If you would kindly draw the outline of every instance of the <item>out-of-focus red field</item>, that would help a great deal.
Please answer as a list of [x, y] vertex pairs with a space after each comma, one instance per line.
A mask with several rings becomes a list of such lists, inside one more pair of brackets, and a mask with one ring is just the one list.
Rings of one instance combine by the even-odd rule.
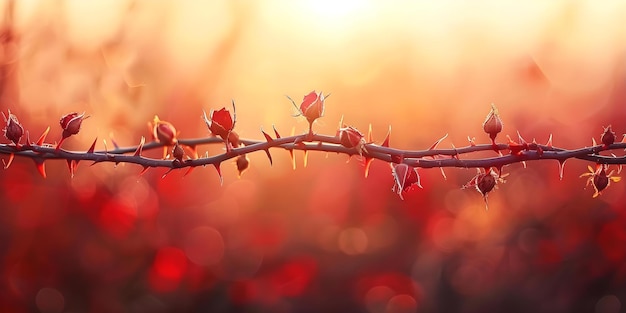
[[[478, 191], [460, 188], [476, 174], [475, 169], [446, 169], [447, 181], [438, 170], [419, 170], [424, 188], [407, 193], [403, 202], [391, 189], [393, 182], [389, 165], [375, 160], [366, 179], [359, 158], [310, 152], [307, 167], [302, 166], [302, 152], [296, 152], [297, 169], [293, 170], [288, 152], [273, 149], [274, 164], [271, 168], [263, 152], [250, 155], [251, 168], [239, 179], [234, 164], [223, 164], [223, 187], [213, 167], [199, 168], [186, 177], [175, 171], [162, 179], [165, 169], [152, 169], [139, 177], [140, 166], [81, 163], [71, 179], [64, 161], [46, 161], [47, 179], [40, 178], [31, 160], [17, 158], [8, 170], [0, 172], [0, 307], [2, 312], [600, 312], [620, 312], [626, 304], [626, 196], [623, 182], [612, 185], [597, 199], [579, 175], [587, 171], [587, 162], [568, 160], [563, 180], [559, 182], [557, 161], [506, 166], [507, 182], [489, 196], [489, 212]], [[506, 135], [545, 142], [552, 133], [555, 146], [570, 148], [588, 146], [610, 123], [619, 136], [626, 131], [626, 3], [622, 1], [413, 1], [409, 2], [281, 0], [250, 1], [17, 1], [1, 0], [0, 109], [14, 113], [34, 139], [50, 125], [49, 143], [61, 139], [60, 116], [75, 111], [90, 114], [79, 134], [64, 142], [65, 149], [87, 150], [95, 137], [125, 146], [137, 144], [141, 136], [151, 136], [147, 124], [156, 115], [179, 128], [181, 139], [209, 136], [201, 111], [237, 104], [237, 133], [246, 138], [263, 139], [259, 129], [271, 130], [273, 124], [282, 135], [307, 131], [306, 119], [292, 117], [295, 112], [285, 94], [298, 101], [312, 90], [328, 92], [325, 115], [313, 127], [317, 133], [335, 135], [339, 119], [365, 132], [371, 122], [377, 144], [392, 125], [391, 146], [403, 149], [427, 149], [437, 138], [450, 134], [440, 147], [465, 146], [469, 135], [479, 143], [490, 142], [481, 125], [493, 102], [498, 106], [505, 126], [497, 141], [506, 142]], [[220, 154], [222, 146], [202, 146], [199, 153]], [[146, 153], [157, 158], [161, 150]], [[475, 157], [495, 156], [492, 151]]]

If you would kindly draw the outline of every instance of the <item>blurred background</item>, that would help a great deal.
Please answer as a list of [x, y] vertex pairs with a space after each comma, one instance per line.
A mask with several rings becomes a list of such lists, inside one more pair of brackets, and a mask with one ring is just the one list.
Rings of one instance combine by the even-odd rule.
[[[2, 312], [283, 312], [621, 312], [626, 304], [626, 199], [623, 183], [611, 186], [598, 199], [580, 176], [589, 164], [575, 160], [567, 161], [563, 180], [559, 182], [557, 162], [533, 162], [508, 166], [508, 181], [489, 196], [489, 212], [479, 192], [459, 188], [475, 175], [475, 169], [446, 169], [447, 181], [438, 170], [420, 170], [424, 188], [407, 193], [404, 201], [390, 191], [393, 183], [389, 165], [375, 160], [366, 179], [359, 159], [310, 152], [307, 168], [302, 166], [302, 154], [296, 151], [297, 167], [294, 171], [287, 151], [273, 150], [274, 164], [271, 168], [263, 152], [250, 155], [251, 167], [240, 179], [233, 164], [223, 164], [224, 186], [212, 168], [200, 168], [185, 177], [178, 171], [161, 178], [165, 170], [152, 169], [140, 177], [138, 165], [80, 164], [74, 178], [70, 178], [65, 162], [46, 162], [48, 179], [40, 177], [30, 159], [16, 159], [10, 168], [0, 173], [0, 300]], [[33, 0], [0, 0], [0, 109], [14, 113], [34, 139], [50, 125], [49, 143], [60, 140], [59, 117], [75, 110], [89, 115], [79, 134], [64, 142], [65, 149], [86, 150], [97, 136], [97, 149], [104, 149], [103, 139], [124, 146], [138, 144], [140, 136], [151, 136], [147, 124], [155, 115], [174, 124], [184, 139], [210, 135], [200, 118], [202, 111], [237, 104], [237, 132], [244, 138], [261, 139], [260, 127], [269, 131], [273, 124], [282, 135], [305, 132], [309, 124], [295, 113], [285, 94], [299, 101], [312, 90], [330, 93], [324, 117], [314, 124], [315, 132], [334, 135], [340, 119], [366, 133], [369, 123], [379, 144], [392, 124], [391, 146], [404, 149], [425, 149], [446, 133], [450, 135], [440, 147], [465, 146], [468, 136], [487, 144], [481, 125], [493, 102], [498, 106], [505, 126], [499, 142], [520, 134], [544, 144], [552, 133], [556, 147], [570, 148], [587, 146], [611, 123], [620, 137], [626, 130], [626, 2], [614, 0], [486, 1], [267, 0], [263, 1]], [[204, 146], [199, 153], [219, 154], [221, 146]], [[160, 150], [146, 153], [159, 158]]]

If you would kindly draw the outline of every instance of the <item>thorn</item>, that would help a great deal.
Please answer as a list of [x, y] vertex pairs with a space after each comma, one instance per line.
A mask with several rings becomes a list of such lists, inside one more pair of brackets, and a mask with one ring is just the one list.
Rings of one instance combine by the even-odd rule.
[[370, 166], [373, 160], [373, 158], [369, 157], [365, 157], [365, 166], [364, 177], [367, 178], [369, 174], [369, 172]]
[[[25, 146], [27, 147], [31, 147], [32, 145], [31, 141], [30, 140], [29, 132], [30, 131], [26, 130], [26, 142]], [[626, 134], [625, 137], [626, 139]]]
[[[50, 130], [50, 126], [48, 126], [45, 131], [44, 131], [40, 137], [37, 142], [38, 147], [39, 146], [43, 145], [45, 139], [47, 135]], [[60, 145], [60, 142], [59, 145], [57, 147], [61, 146]]]
[[162, 175], [161, 179], [164, 179], [168, 174], [174, 170], [174, 168], [170, 168], [169, 170]]
[[38, 159], [34, 160], [34, 161], [38, 171], [43, 178], [45, 179], [46, 177], [45, 167], [44, 160], [40, 159]]
[[340, 129], [344, 127], [344, 122], [343, 124], [344, 119], [344, 115], [342, 115], [339, 121], [338, 129]]
[[90, 147], [87, 152], [87, 154], [93, 154], [95, 150], [95, 146], [98, 138], [96, 137], [94, 141]]
[[471, 147], [472, 147], [476, 146], [475, 139], [475, 137], [470, 138], [469, 135], [467, 138]]
[[547, 142], [546, 145], [546, 146], [551, 147], [552, 147], [552, 142], [553, 136], [551, 133]]
[[[116, 141], [115, 142], [114, 137], [112, 131], [110, 134], [109, 132], [109, 137], [111, 141], [111, 142], [116, 150], [118, 150], [120, 148]], [[154, 135], [152, 131], [150, 132]]]
[[308, 150], [303, 150], [303, 167], [305, 168], [307, 167], [308, 159]]
[[275, 127], [275, 125], [272, 126], [272, 127], [276, 136], [277, 139], [281, 138], [281, 137]]
[[140, 158], [142, 150], [145, 143], [145, 138], [143, 135], [140, 140], [140, 142], [134, 154], [135, 157], [139, 156]]
[[220, 185], [224, 186], [223, 185], [223, 178], [220, 167], [221, 163], [215, 163], [213, 164], [219, 176], [220, 181]]
[[[143, 166], [143, 168], [139, 174], [139, 176], [141, 176], [150, 168], [147, 166]], [[117, 163], [116, 164], [117, 166]]]
[[446, 179], [447, 181], [447, 177], [442, 166], [441, 168], [440, 166], [440, 170], [442, 175], [445, 181]]
[[520, 162], [522, 163], [524, 169], [528, 168], [527, 167], [527, 165], [525, 161]]
[[447, 138], [448, 136], [448, 134], [445, 134], [444, 136], [439, 139], [434, 143], [431, 146], [428, 150], [432, 150], [436, 148], [440, 142]]
[[594, 139], [596, 138], [592, 138], [592, 146], [596, 146], [597, 144], [596, 140]]
[[373, 142], [372, 131], [372, 124], [370, 123], [368, 128], [367, 141], [368, 143], [372, 143]]
[[294, 153], [292, 149], [289, 149], [288, 151], [290, 155], [292, 162], [292, 167], [294, 171], [296, 168], [296, 161]]
[[517, 132], [519, 143], [519, 144], [523, 145], [527, 143], [523, 138], [518, 130]]
[[389, 147], [390, 134], [391, 130], [391, 125], [389, 125], [388, 132], [382, 144], [380, 145], [384, 147]]
[[261, 127], [261, 131], [263, 135], [268, 143], [272, 142], [273, 140], [270, 135], [269, 136], [266, 132], [265, 133]]
[[561, 181], [563, 179], [564, 165], [567, 160], [565, 159], [561, 160], [558, 160], [559, 164], [559, 177]]
[[184, 177], [191, 173], [195, 168], [195, 166], [190, 166], [186, 172], [184, 173], [183, 177]]
[[10, 153], [9, 157], [7, 162], [5, 163], [4, 159], [2, 159], [3, 165], [4, 163], [4, 168], [5, 170], [9, 168], [10, 164], [11, 165], [14, 158], [14, 154], [12, 153]]
[[75, 169], [77, 165], [77, 162], [74, 160], [69, 160], [68, 158], [67, 162], [71, 177], [72, 178], [74, 178]]

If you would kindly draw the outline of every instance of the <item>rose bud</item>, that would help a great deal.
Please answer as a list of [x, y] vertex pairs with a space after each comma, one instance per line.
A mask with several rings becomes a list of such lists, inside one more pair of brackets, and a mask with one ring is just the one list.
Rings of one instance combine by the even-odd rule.
[[170, 122], [160, 120], [156, 114], [155, 116], [152, 125], [153, 138], [154, 138], [159, 142], [167, 146], [174, 145], [177, 141], [177, 132], [174, 126]]
[[590, 165], [588, 168], [589, 172], [580, 175], [580, 177], [590, 176], [587, 181], [586, 185], [588, 186], [590, 184], [592, 185], [595, 191], [593, 197], [594, 198], [600, 195], [603, 190], [610, 186], [610, 182], [619, 182], [622, 178], [618, 176], [613, 176], [614, 171], [610, 171], [607, 175], [608, 165], [604, 164], [597, 164], [595, 171]]
[[220, 137], [225, 140], [229, 139], [229, 133], [233, 131], [234, 126], [234, 122], [232, 117], [230, 113], [225, 107], [217, 111], [211, 111], [210, 118], [207, 118], [205, 112], [204, 118], [205, 122], [213, 134]]
[[87, 119], [90, 116], [85, 116], [85, 113], [79, 114], [75, 112], [64, 115], [60, 120], [60, 125], [63, 130], [62, 137], [65, 138], [77, 134], [80, 130], [83, 120]]
[[416, 169], [404, 163], [392, 165], [392, 174], [394, 178], [394, 186], [391, 190], [397, 193], [399, 197], [403, 200], [402, 192], [409, 190], [413, 187], [414, 184], [421, 188], [420, 179], [419, 175], [416, 170]]
[[364, 146], [366, 143], [363, 134], [359, 132], [356, 128], [350, 126], [344, 127], [339, 129], [339, 138], [342, 145], [347, 148], [356, 148], [360, 155], [365, 150]]
[[606, 146], [608, 146], [614, 143], [616, 138], [616, 136], [615, 132], [612, 131], [611, 125], [609, 125], [609, 126], [605, 128], [603, 133], [601, 136], [601, 142]]
[[499, 116], [498, 111], [494, 104], [491, 105], [491, 110], [487, 116], [483, 124], [483, 128], [485, 132], [489, 135], [494, 145], [495, 145], [495, 139], [498, 133], [502, 132], [503, 125], [502, 121]]
[[318, 118], [322, 116], [324, 111], [324, 102], [325, 98], [321, 91], [319, 94], [312, 90], [308, 95], [304, 96], [303, 101], [300, 106], [300, 111], [303, 116], [307, 118], [308, 122], [311, 124]]
[[496, 186], [496, 182], [497, 178], [495, 172], [494, 173], [492, 169], [487, 173], [483, 173], [479, 175], [476, 179], [476, 183], [475, 185], [477, 190], [484, 196], [485, 196]]
[[4, 130], [4, 134], [6, 138], [12, 142], [17, 145], [24, 133], [24, 130], [22, 126], [19, 122], [16, 116], [9, 111], [8, 112], [8, 118], [2, 113], [3, 117], [7, 124]]
[[184, 149], [176, 142], [172, 150], [172, 156], [181, 163], [183, 161], [184, 153]]
[[241, 176], [245, 170], [247, 170], [249, 166], [249, 160], [245, 154], [238, 156], [236, 160], [236, 164], [238, 172], [238, 176], [241, 177]]

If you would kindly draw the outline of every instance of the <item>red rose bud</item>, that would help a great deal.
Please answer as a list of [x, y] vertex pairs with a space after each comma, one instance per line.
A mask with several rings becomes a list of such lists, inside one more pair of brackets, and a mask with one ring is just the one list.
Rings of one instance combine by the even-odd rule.
[[502, 132], [503, 124], [498, 113], [498, 111], [494, 104], [491, 105], [491, 110], [487, 116], [485, 122], [484, 120], [483, 127], [484, 131], [488, 134], [494, 143], [495, 145], [495, 139], [498, 133]]
[[365, 149], [364, 148], [365, 143], [364, 135], [354, 128], [350, 126], [339, 129], [339, 138], [342, 145], [347, 148], [356, 148], [360, 155]]
[[24, 133], [24, 130], [22, 126], [19, 122], [16, 116], [9, 111], [8, 112], [8, 118], [2, 113], [3, 117], [7, 124], [4, 130], [4, 134], [6, 138], [12, 142], [17, 145]]
[[412, 188], [415, 183], [418, 187], [422, 188], [420, 182], [420, 178], [415, 168], [403, 163], [399, 163], [401, 164], [392, 165], [392, 174], [394, 178], [394, 187], [391, 189], [395, 192], [403, 199], [402, 192], [406, 191]]
[[184, 149], [176, 142], [172, 150], [172, 156], [181, 163], [183, 161], [184, 153]]
[[605, 128], [603, 133], [601, 136], [601, 142], [606, 146], [608, 146], [614, 143], [616, 139], [616, 135], [615, 132], [612, 131], [611, 125], [609, 125], [609, 126]]
[[602, 169], [598, 171], [596, 175], [593, 176], [593, 184], [597, 192], [599, 192], [605, 189], [609, 184], [609, 178], [606, 173], [606, 172], [603, 166]]
[[238, 176], [241, 177], [241, 176], [245, 170], [247, 170], [249, 166], [249, 160], [245, 154], [238, 156], [236, 160], [236, 164], [238, 172]]
[[304, 97], [300, 107], [301, 114], [306, 117], [309, 123], [312, 124], [315, 120], [323, 115], [324, 109], [324, 100], [325, 98], [321, 91], [319, 94], [313, 91]]
[[165, 145], [169, 146], [174, 145], [177, 141], [177, 132], [174, 126], [170, 123], [166, 121], [161, 121], [158, 116], [155, 115], [152, 126], [153, 136], [159, 142]]
[[87, 119], [90, 116], [85, 116], [85, 113], [79, 114], [75, 112], [64, 115], [60, 120], [60, 125], [63, 130], [62, 137], [65, 138], [77, 134], [80, 130], [83, 120]]
[[210, 115], [210, 119], [206, 119], [206, 113], [204, 117], [206, 123], [210, 130], [214, 135], [222, 137], [225, 141], [229, 136], [228, 134], [232, 131], [234, 127], [234, 123], [230, 113], [225, 107], [217, 111], [211, 111]]
[[476, 189], [484, 196], [486, 196], [488, 192], [492, 191], [495, 186], [496, 186], [497, 178], [497, 174], [492, 170], [491, 169], [488, 173], [484, 173], [480, 174], [476, 177]]

